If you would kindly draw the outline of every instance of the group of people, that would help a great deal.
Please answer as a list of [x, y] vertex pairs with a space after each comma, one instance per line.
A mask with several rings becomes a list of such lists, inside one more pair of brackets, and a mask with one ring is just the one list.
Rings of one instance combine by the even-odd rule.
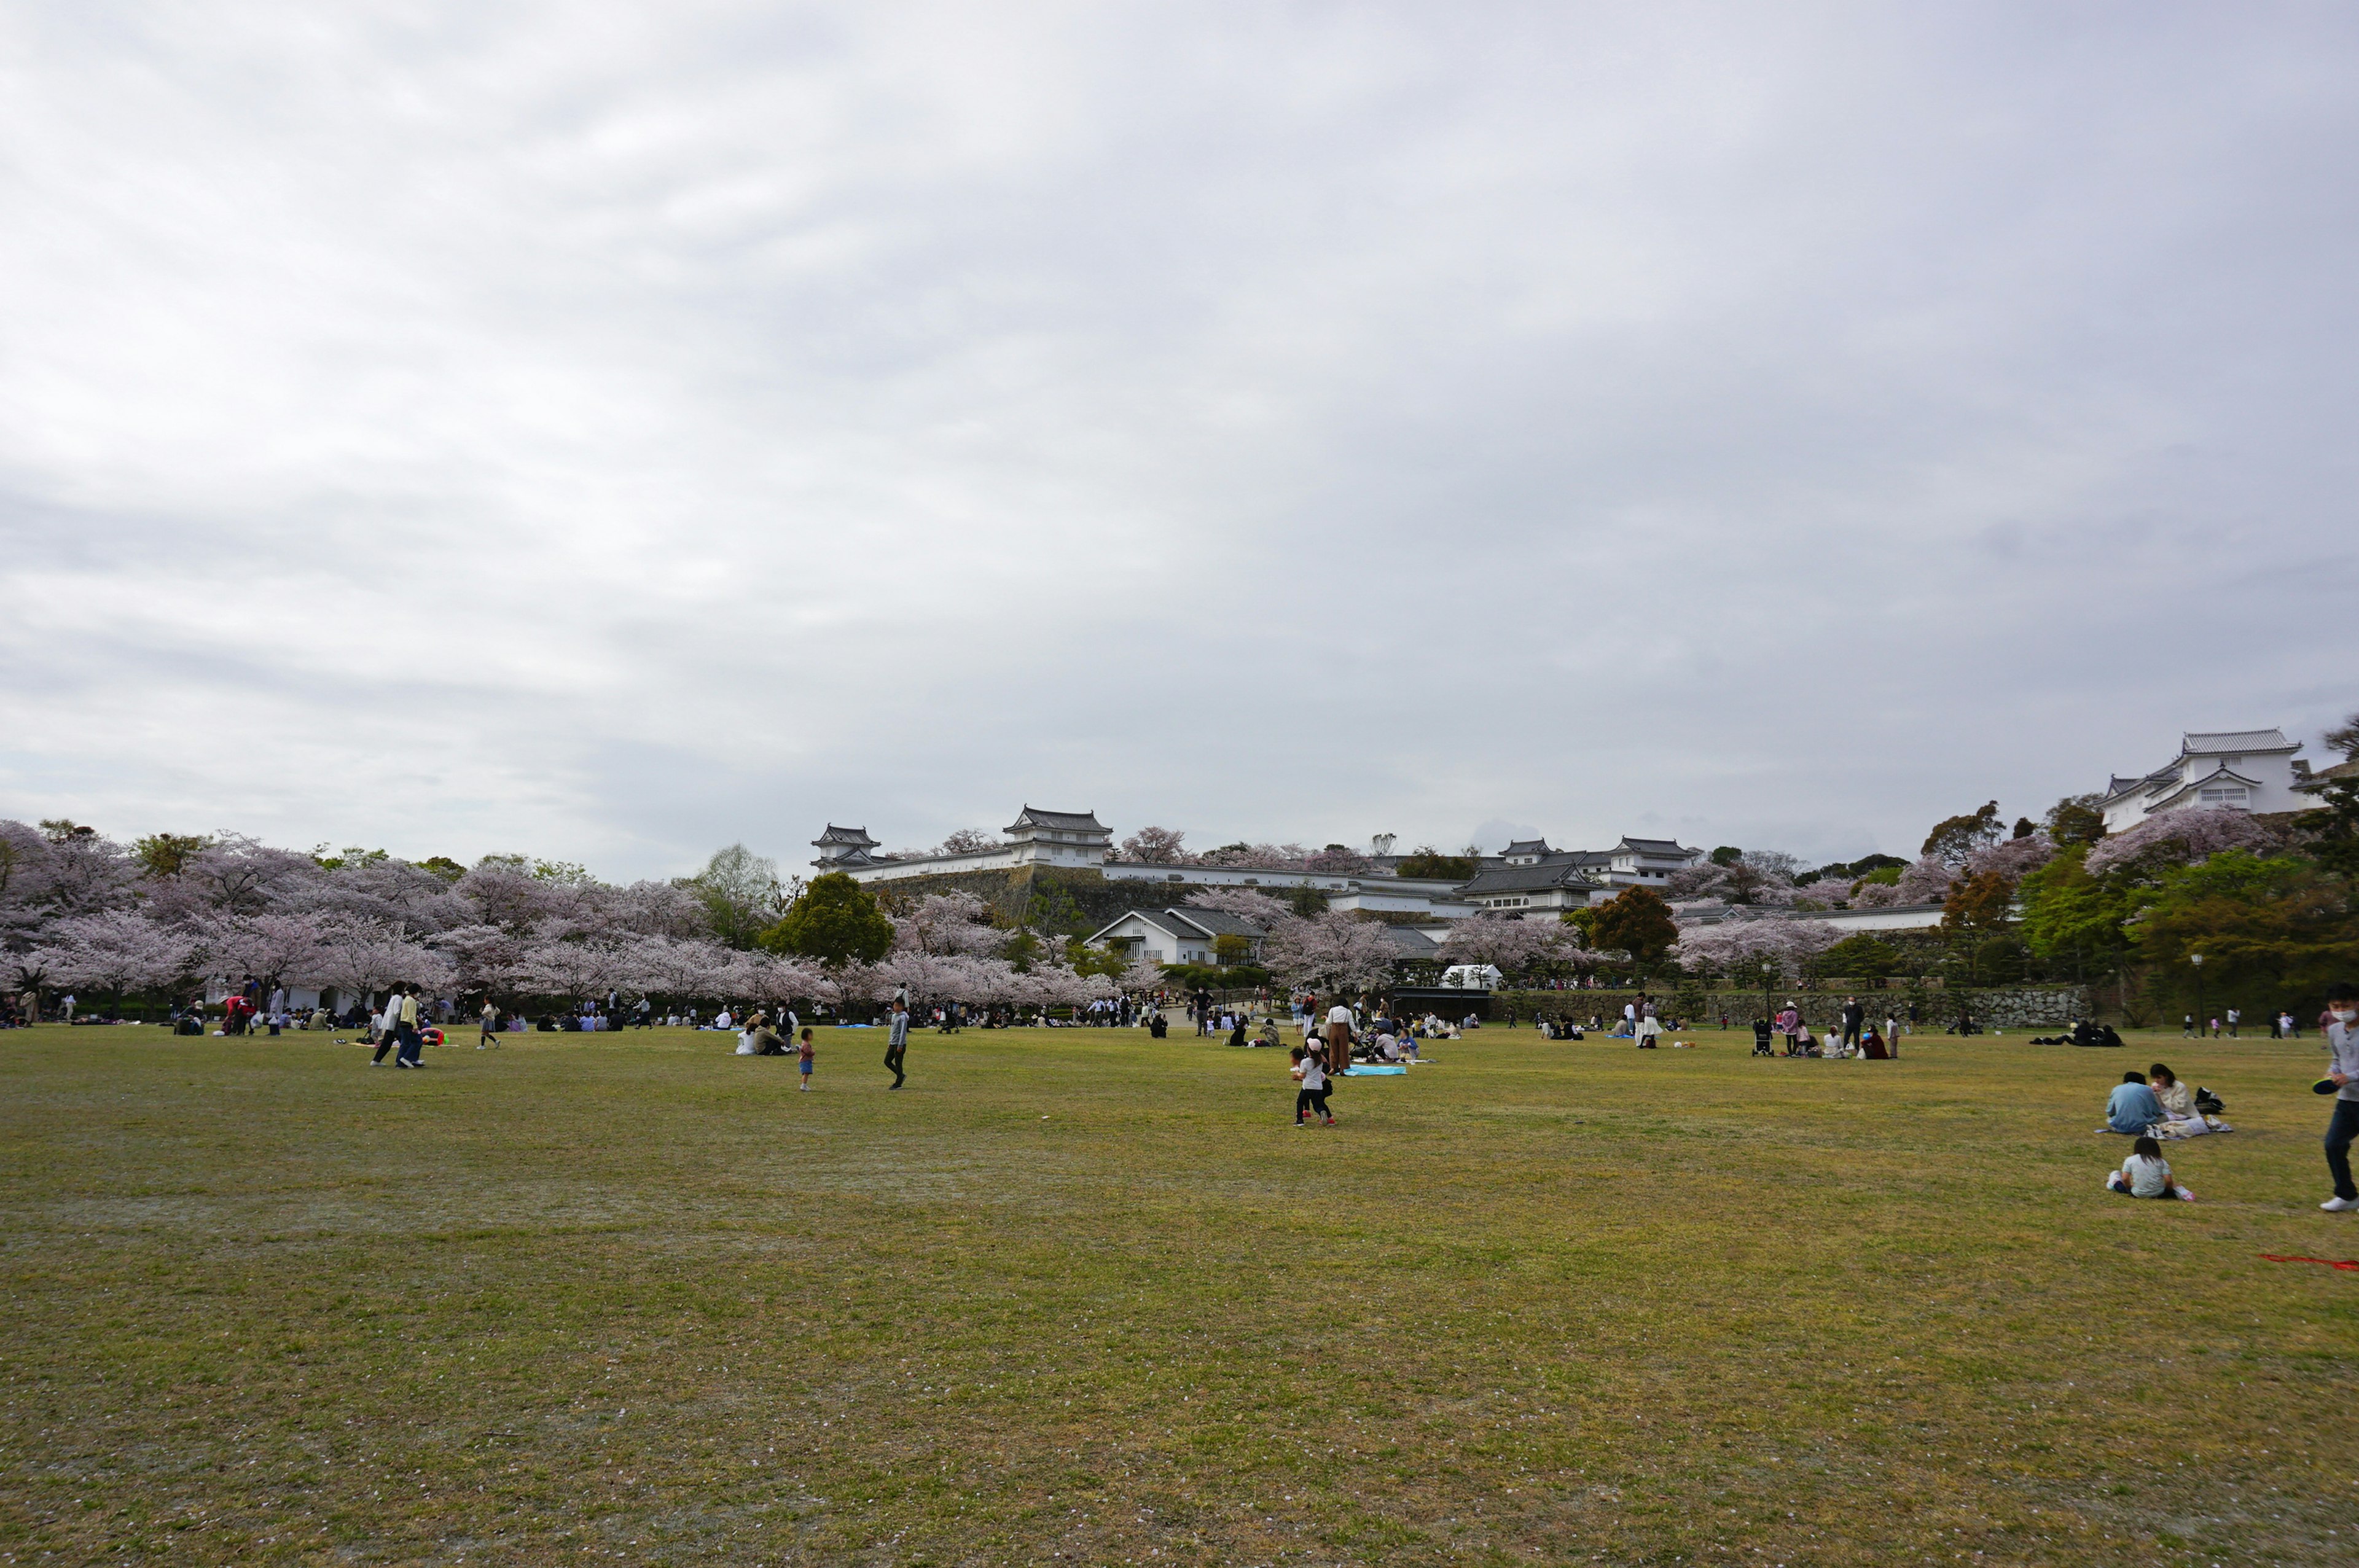
[[[2231, 1130], [2219, 1118], [2225, 1105], [2200, 1087], [2190, 1091], [2166, 1064], [2154, 1063], [2144, 1075], [2127, 1072], [2108, 1096], [2106, 1122], [2100, 1131], [2134, 1137], [2133, 1152], [2119, 1170], [2107, 1173], [2106, 1189], [2124, 1195], [2192, 1200], [2193, 1195], [2174, 1178], [2160, 1151], [2163, 1141]], [[2345, 981], [2329, 987], [2322, 1022], [2330, 1055], [2329, 1071], [2311, 1086], [2316, 1092], [2335, 1101], [2322, 1144], [2333, 1192], [2320, 1206], [2330, 1214], [2359, 1210], [2359, 1183], [2354, 1183], [2349, 1152], [2359, 1136], [2359, 983]], [[2290, 1015], [2280, 1013], [2280, 1029]]]
[[1773, 1049], [1773, 1041], [1783, 1037], [1783, 1055], [1872, 1060], [1897, 1059], [1905, 1024], [1897, 1014], [1887, 1013], [1880, 1031], [1856, 996], [1845, 996], [1839, 1016], [1840, 1028], [1818, 1035], [1803, 1020], [1799, 1004], [1791, 1000], [1772, 1017], [1756, 1017], [1752, 1022], [1755, 1055], [1767, 1056], [1780, 1054]]
[[[2197, 1015], [2191, 1012], [2182, 1014], [2182, 1038], [2241, 1038], [2242, 1010], [2229, 1007], [2223, 1015], [2213, 1015], [2199, 1024]], [[2301, 1037], [2300, 1023], [2289, 1009], [2280, 1008], [2268, 1020], [2271, 1039], [2294, 1039]], [[2318, 1022], [2322, 1033], [2331, 1022], [2331, 1015], [2322, 1012]]]

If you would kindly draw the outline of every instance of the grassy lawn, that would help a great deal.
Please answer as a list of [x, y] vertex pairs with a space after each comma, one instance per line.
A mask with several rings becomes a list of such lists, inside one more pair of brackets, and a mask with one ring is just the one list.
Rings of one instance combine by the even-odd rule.
[[[2120, 1053], [1917, 1038], [1897, 1064], [1750, 1060], [1737, 1033], [1658, 1054], [1490, 1030], [1403, 1079], [1348, 1081], [1334, 1130], [1293, 1130], [1282, 1055], [1096, 1030], [915, 1037], [909, 1089], [886, 1093], [877, 1031], [825, 1033], [816, 1093], [796, 1093], [791, 1061], [737, 1059], [711, 1033], [514, 1037], [503, 1051], [429, 1050], [428, 1073], [397, 1073], [316, 1033], [233, 1043], [132, 1028], [0, 1033], [7, 1308], [0, 1334], [0, 1553], [15, 1563], [2319, 1563], [2359, 1559], [2359, 1272], [2262, 1261], [2262, 1252], [2359, 1259], [2359, 1217], [2324, 1217], [2319, 1043], [2137, 1041]], [[2169, 1149], [2200, 1204], [2135, 1203], [2097, 1190], [2127, 1141], [2093, 1135], [2108, 1085], [2158, 1056], [2223, 1094], [2238, 1132]]]

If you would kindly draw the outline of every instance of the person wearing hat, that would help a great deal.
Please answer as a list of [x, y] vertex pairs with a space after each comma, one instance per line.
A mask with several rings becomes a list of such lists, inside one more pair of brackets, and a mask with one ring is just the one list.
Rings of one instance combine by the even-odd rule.
[[2320, 1206], [2330, 1213], [2359, 1209], [2359, 1185], [2354, 1185], [2349, 1154], [2354, 1138], [2359, 1138], [2359, 984], [2340, 981], [2328, 990], [2328, 1037], [2332, 1059], [2330, 1073], [2316, 1087], [2323, 1094], [2328, 1084], [2334, 1086], [2335, 1105], [2324, 1141], [2324, 1152], [2334, 1184], [2333, 1195]]

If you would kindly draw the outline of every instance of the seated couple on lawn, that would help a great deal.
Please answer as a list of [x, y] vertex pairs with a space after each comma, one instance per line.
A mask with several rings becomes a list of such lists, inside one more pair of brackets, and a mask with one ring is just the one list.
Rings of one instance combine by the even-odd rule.
[[2169, 1066], [2156, 1062], [2144, 1076], [2134, 1071], [2125, 1073], [2108, 1098], [2106, 1125], [2102, 1130], [2128, 1136], [2182, 1139], [2216, 1131], [2233, 1130], [2214, 1114], [2208, 1114], [2205, 1108], [2224, 1108], [2215, 1097], [2198, 1104], [2198, 1097], [2178, 1080]]

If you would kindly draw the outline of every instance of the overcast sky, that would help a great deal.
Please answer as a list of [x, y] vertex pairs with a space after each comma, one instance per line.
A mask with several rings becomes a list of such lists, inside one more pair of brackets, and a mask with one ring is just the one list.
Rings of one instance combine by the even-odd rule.
[[1038, 805], [1223, 840], [1608, 843], [1625, 831], [1839, 857], [1913, 849], [1932, 820], [1996, 796], [2010, 816], [2169, 758], [2182, 730], [2281, 726], [2306, 741], [2356, 707], [2359, 13], [2344, 5], [977, 5], [27, 4], [0, 15], [0, 814], [458, 856], [521, 849], [624, 877], [685, 871], [731, 839], [797, 865], [829, 819], [909, 847]]

